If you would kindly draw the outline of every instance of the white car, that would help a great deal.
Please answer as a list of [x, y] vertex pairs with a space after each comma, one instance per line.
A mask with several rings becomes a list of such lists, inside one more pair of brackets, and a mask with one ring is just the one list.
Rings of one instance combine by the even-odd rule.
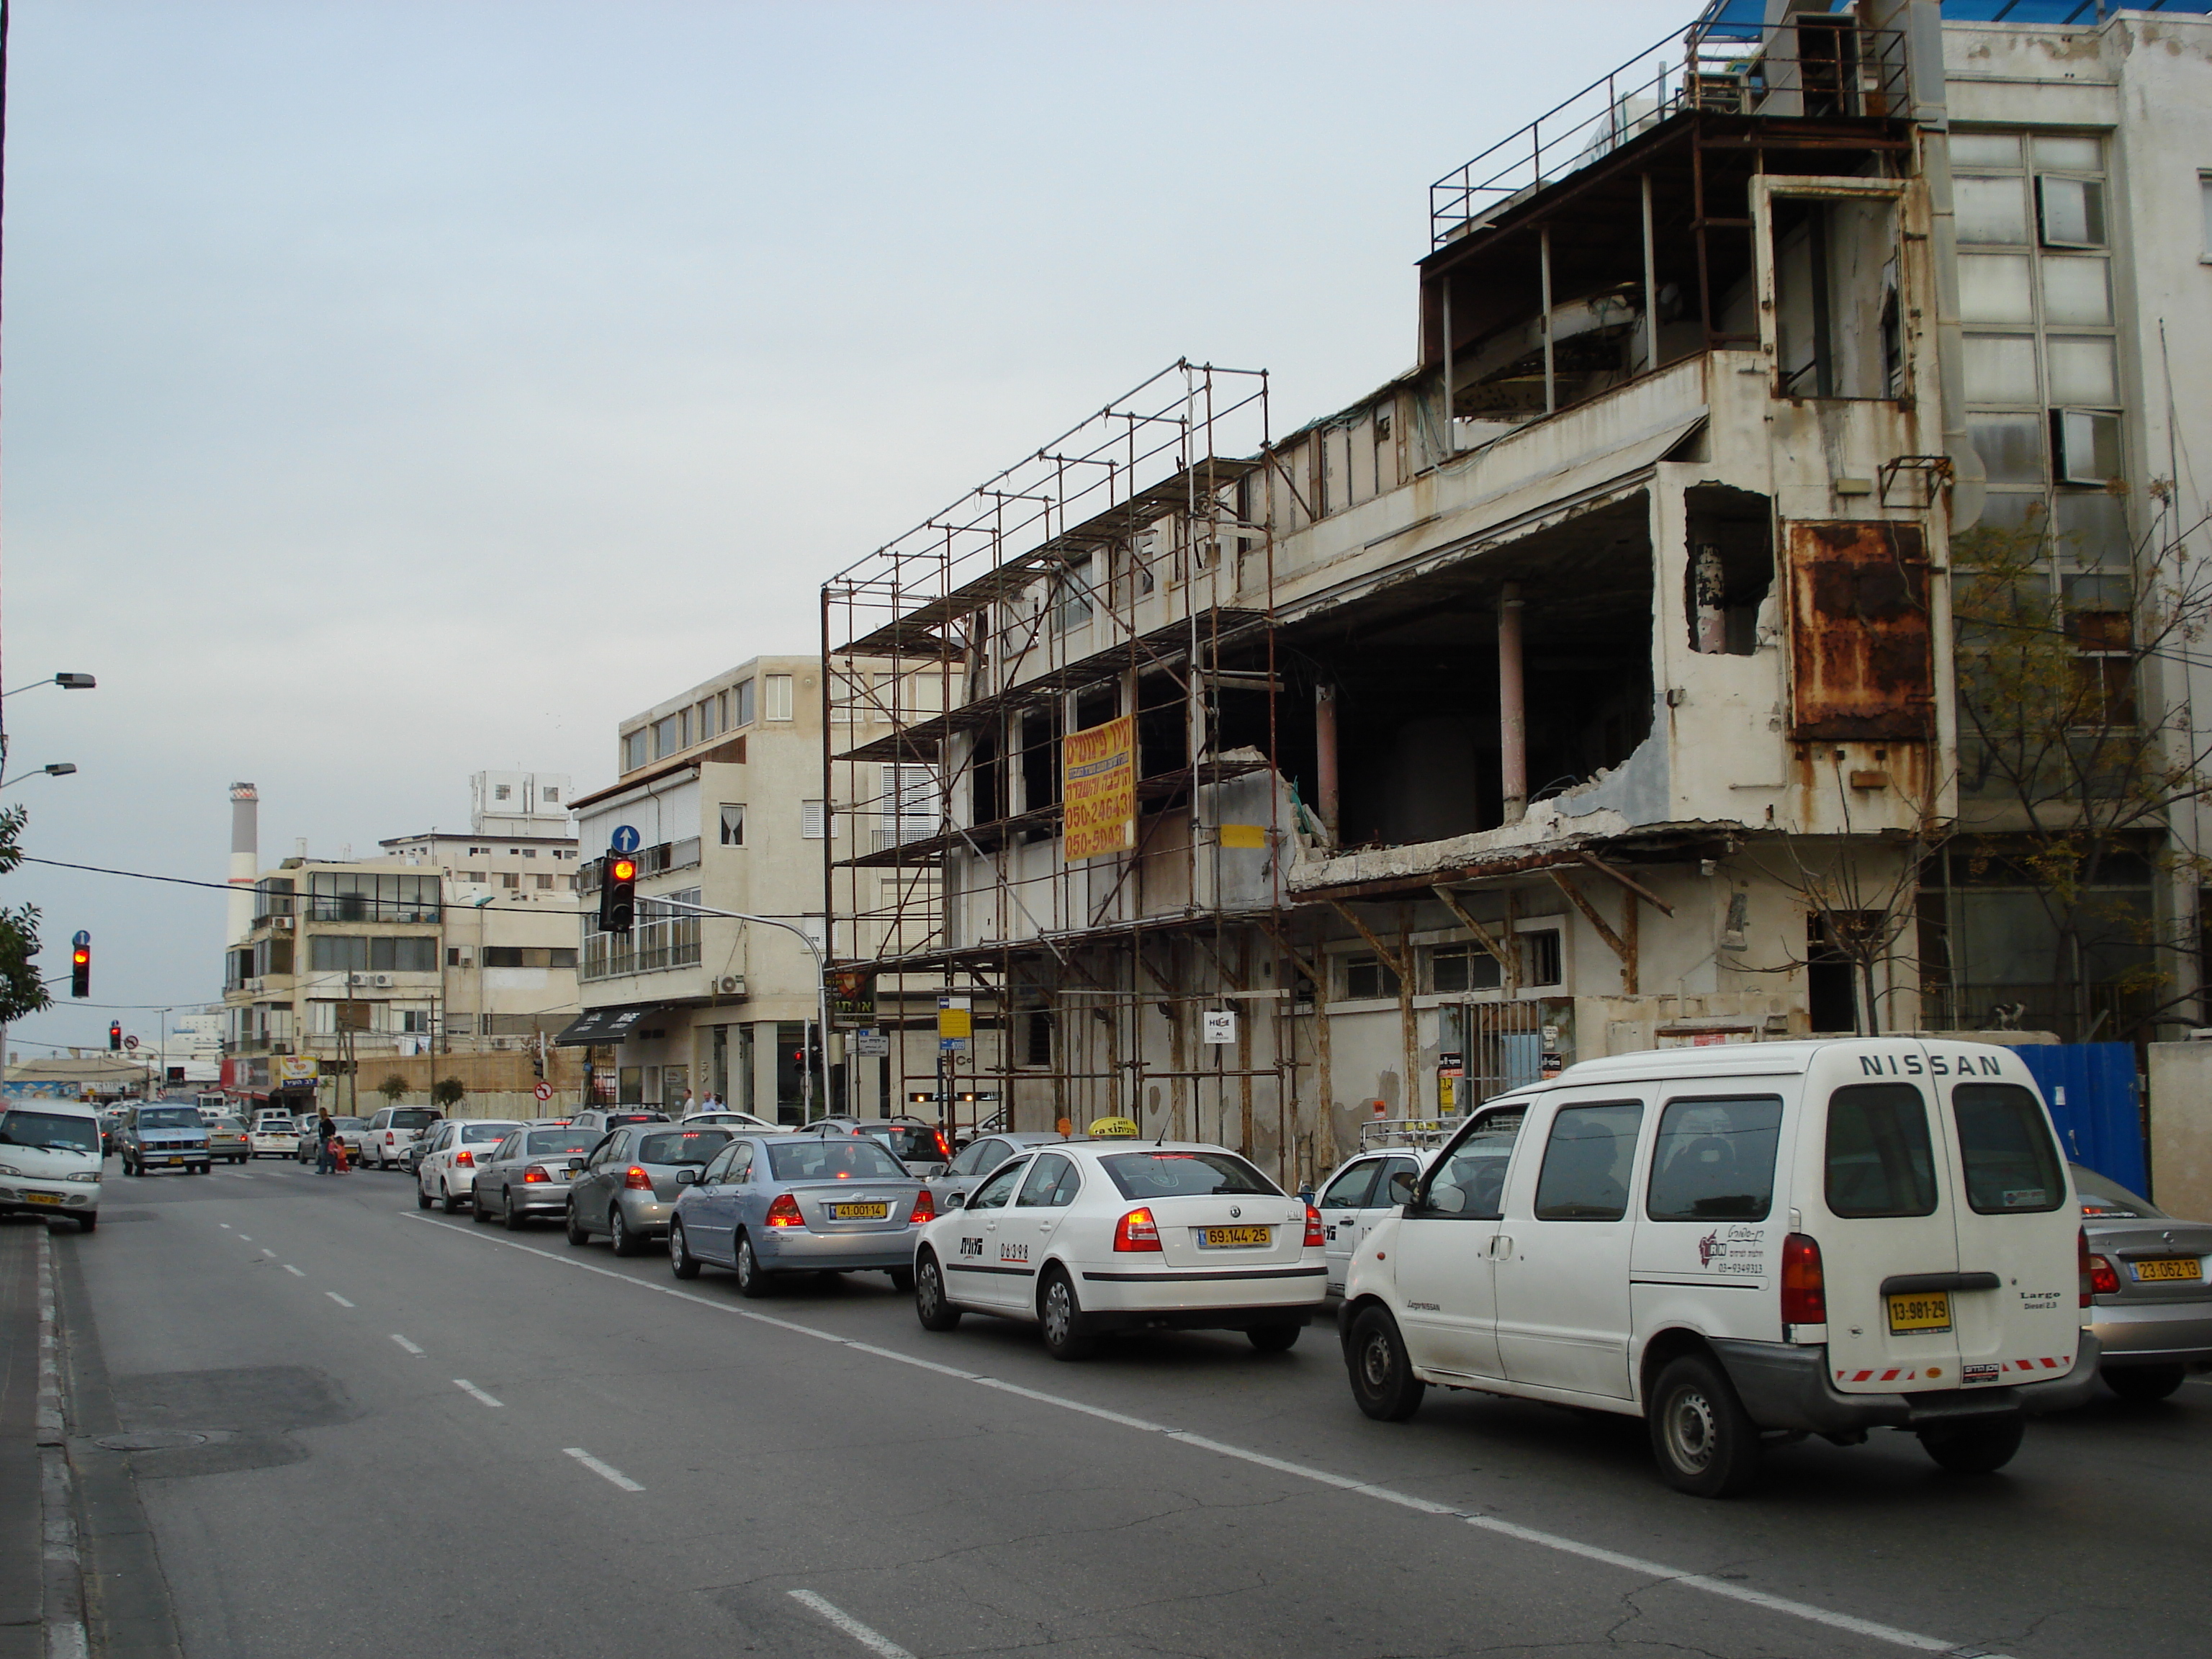
[[793, 1127], [775, 1124], [746, 1113], [727, 1109], [717, 1109], [690, 1115], [681, 1120], [683, 1127], [722, 1127], [757, 1133], [781, 1133]]
[[1086, 1356], [1102, 1333], [1146, 1328], [1240, 1329], [1263, 1352], [1288, 1350], [1326, 1295], [1327, 1274], [1319, 1212], [1282, 1190], [1238, 1154], [1216, 1145], [1103, 1139], [1054, 1143], [1006, 1162], [957, 1207], [925, 1226], [915, 1249], [916, 1312], [927, 1329], [949, 1331], [969, 1311], [1038, 1322], [1049, 1354], [1069, 1361]]
[[296, 1157], [299, 1143], [299, 1132], [295, 1120], [289, 1114], [264, 1112], [254, 1119], [248, 1135], [249, 1155], [252, 1159], [266, 1156]]
[[506, 1135], [522, 1126], [514, 1120], [447, 1120], [434, 1124], [423, 1138], [416, 1165], [418, 1208], [427, 1209], [438, 1203], [449, 1214], [457, 1212], [464, 1203], [473, 1203], [474, 1182], [479, 1161], [486, 1159]]
[[86, 1233], [95, 1230], [101, 1190], [102, 1139], [97, 1111], [71, 1102], [41, 1102], [9, 1106], [0, 1113], [0, 1212], [67, 1216]]
[[1408, 1419], [1431, 1383], [1644, 1418], [1661, 1474], [1679, 1491], [1714, 1498], [1742, 1490], [1756, 1478], [1764, 1436], [1813, 1434], [1854, 1445], [1876, 1427], [1907, 1430], [1945, 1469], [1986, 1474], [2011, 1459], [2026, 1416], [2079, 1404], [2094, 1390], [2100, 1346], [2089, 1322], [2091, 1265], [2066, 1168], [2033, 1079], [2012, 1049], [1932, 1037], [1759, 1043], [1626, 1054], [1587, 1062], [1483, 1105], [1422, 1175], [1404, 1209], [1376, 1224], [1353, 1256], [1340, 1325], [1354, 1401], [1371, 1418]]
[[399, 1167], [406, 1152], [426, 1130], [443, 1120], [441, 1114], [430, 1108], [387, 1107], [375, 1111], [362, 1134], [360, 1162], [387, 1170]]
[[1330, 1294], [1340, 1296], [1344, 1292], [1347, 1268], [1358, 1244], [1378, 1223], [1401, 1207], [1410, 1194], [1412, 1185], [1433, 1156], [1434, 1149], [1399, 1148], [1378, 1148], [1357, 1154], [1340, 1166], [1324, 1184], [1315, 1203], [1322, 1216]]

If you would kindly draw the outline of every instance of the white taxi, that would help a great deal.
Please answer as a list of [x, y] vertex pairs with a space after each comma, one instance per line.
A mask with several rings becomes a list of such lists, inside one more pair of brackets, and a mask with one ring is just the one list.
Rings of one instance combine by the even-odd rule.
[[1327, 1294], [1328, 1274], [1319, 1212], [1282, 1190], [1240, 1155], [1218, 1146], [1117, 1139], [1059, 1141], [1009, 1159], [961, 1202], [921, 1230], [914, 1267], [917, 1314], [927, 1329], [951, 1331], [969, 1311], [1037, 1322], [1051, 1356], [1071, 1361], [1088, 1355], [1103, 1333], [1148, 1328], [1242, 1330], [1263, 1352], [1287, 1351]]

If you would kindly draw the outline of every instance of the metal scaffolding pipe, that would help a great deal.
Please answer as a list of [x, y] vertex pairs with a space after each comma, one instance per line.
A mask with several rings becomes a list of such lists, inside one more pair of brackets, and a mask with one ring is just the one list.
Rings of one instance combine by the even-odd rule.
[[1317, 810], [1329, 844], [1334, 848], [1339, 842], [1340, 795], [1335, 687], [1323, 683], [1316, 689], [1316, 723]]
[[1517, 584], [1508, 583], [1502, 587], [1498, 617], [1503, 823], [1517, 825], [1525, 816], [1528, 801], [1525, 694], [1522, 647], [1522, 601]]

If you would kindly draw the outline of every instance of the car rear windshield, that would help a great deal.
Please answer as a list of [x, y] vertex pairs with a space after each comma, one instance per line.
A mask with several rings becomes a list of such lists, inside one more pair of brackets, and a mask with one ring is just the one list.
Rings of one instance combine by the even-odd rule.
[[1924, 1101], [1917, 1087], [1908, 1083], [1852, 1085], [1838, 1090], [1830, 1097], [1826, 1130], [1825, 1187], [1827, 1206], [1836, 1216], [1855, 1218], [1916, 1216], [1931, 1214], [1937, 1206], [1933, 1158]]
[[1182, 1196], [1237, 1194], [1279, 1195], [1279, 1188], [1243, 1159], [1224, 1152], [1157, 1150], [1111, 1155], [1102, 1159], [1102, 1165], [1125, 1198], [1134, 1200]]
[[817, 1139], [809, 1138], [770, 1145], [768, 1148], [772, 1174], [779, 1181], [907, 1178], [905, 1171], [878, 1143], [869, 1138]]
[[896, 1126], [870, 1127], [866, 1132], [885, 1145], [896, 1158], [919, 1162], [949, 1161], [951, 1152], [939, 1130], [926, 1126]]
[[527, 1138], [526, 1152], [532, 1157], [569, 1152], [586, 1152], [595, 1145], [599, 1137], [590, 1132], [554, 1130], [532, 1133]]
[[243, 1133], [246, 1127], [240, 1120], [229, 1116], [220, 1116], [211, 1120], [210, 1127], [232, 1133]]
[[396, 1129], [420, 1130], [438, 1121], [438, 1114], [425, 1108], [393, 1110], [390, 1121], [390, 1127]]
[[2137, 1194], [2095, 1171], [2076, 1164], [2071, 1168], [2082, 1216], [2086, 1218], [2166, 1218], [2166, 1212]]
[[473, 1123], [464, 1126], [461, 1139], [465, 1143], [477, 1143], [501, 1140], [517, 1126], [510, 1122], [499, 1123]]
[[702, 1165], [732, 1139], [730, 1130], [708, 1127], [701, 1129], [652, 1133], [641, 1137], [635, 1157], [639, 1163], [667, 1165]]
[[347, 1129], [356, 1129], [364, 1126], [366, 1121], [354, 1116], [341, 1116], [331, 1119], [333, 1128], [343, 1130]]
[[198, 1128], [203, 1126], [196, 1109], [185, 1107], [141, 1109], [137, 1115], [137, 1127], [142, 1129], [170, 1129]]
[[66, 1114], [16, 1109], [0, 1114], [0, 1144], [95, 1154], [100, 1147], [100, 1133], [93, 1118]]
[[1969, 1204], [1982, 1213], [2039, 1212], [2057, 1209], [2065, 1200], [2065, 1184], [2040, 1103], [2028, 1089], [2011, 1083], [1958, 1084], [1953, 1090], [1953, 1110], [1959, 1133]]

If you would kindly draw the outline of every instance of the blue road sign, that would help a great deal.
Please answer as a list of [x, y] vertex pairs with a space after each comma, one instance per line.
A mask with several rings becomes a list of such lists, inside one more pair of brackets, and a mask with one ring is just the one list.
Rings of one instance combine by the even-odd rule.
[[641, 841], [641, 834], [635, 827], [626, 824], [617, 826], [611, 835], [610, 844], [611, 850], [623, 854], [634, 854], [638, 850]]
[[88, 946], [90, 939], [88, 930], [81, 930], [76, 932], [73, 937], [73, 946], [78, 948]]

